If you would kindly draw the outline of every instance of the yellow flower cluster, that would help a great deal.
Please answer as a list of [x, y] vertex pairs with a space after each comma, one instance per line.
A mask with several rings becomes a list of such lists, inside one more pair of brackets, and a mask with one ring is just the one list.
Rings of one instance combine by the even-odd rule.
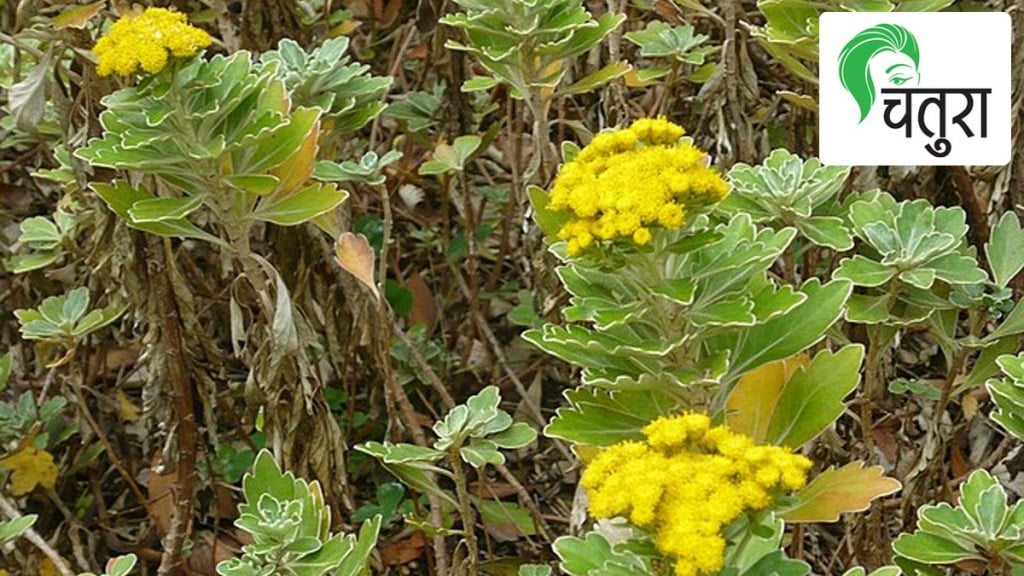
[[637, 245], [646, 245], [651, 239], [651, 228], [658, 226], [669, 229], [681, 228], [690, 210], [720, 201], [728, 195], [728, 185], [717, 173], [706, 165], [706, 153], [690, 144], [679, 142], [685, 132], [683, 128], [664, 119], [639, 119], [626, 129], [601, 133], [571, 161], [563, 165], [554, 183], [548, 207], [554, 211], [571, 212], [571, 218], [559, 231], [559, 238], [567, 242], [570, 255], [576, 255], [594, 245], [595, 241], [609, 241], [629, 237]]
[[651, 531], [658, 550], [675, 560], [675, 575], [682, 576], [717, 573], [723, 566], [726, 544], [722, 530], [745, 511], [766, 509], [780, 492], [802, 489], [812, 462], [782, 447], [755, 445], [749, 437], [732, 432], [725, 426], [712, 427], [710, 418], [704, 414], [688, 413], [677, 416], [660, 418], [644, 428], [646, 442], [622, 442], [603, 451], [589, 464], [580, 481], [589, 492], [589, 510], [598, 519], [625, 515], [633, 524]]
[[102, 77], [111, 74], [130, 75], [140, 68], [145, 71], [154, 74], [162, 70], [166, 65], [170, 54], [177, 57], [188, 57], [211, 44], [211, 37], [204, 31], [189, 25], [184, 14], [161, 8], [147, 8], [142, 14], [125, 16], [113, 24], [107, 34], [99, 39], [92, 50], [98, 59], [97, 73]]

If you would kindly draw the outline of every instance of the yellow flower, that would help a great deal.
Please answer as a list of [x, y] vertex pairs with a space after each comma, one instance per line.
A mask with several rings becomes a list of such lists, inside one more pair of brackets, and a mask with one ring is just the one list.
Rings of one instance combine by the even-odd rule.
[[635, 525], [651, 531], [656, 546], [660, 552], [673, 559], [676, 576], [697, 576], [714, 574], [723, 568], [725, 548], [723, 529], [747, 511], [766, 509], [780, 494], [804, 487], [811, 461], [782, 447], [756, 446], [750, 438], [721, 426], [712, 427], [710, 418], [704, 414], [689, 413], [657, 419], [644, 428], [645, 442], [623, 442], [607, 448], [591, 461], [580, 480], [589, 493], [589, 510], [597, 519], [624, 515]]
[[98, 59], [97, 72], [101, 77], [112, 74], [129, 75], [140, 69], [152, 74], [159, 72], [166, 66], [170, 55], [183, 58], [192, 56], [212, 43], [212, 38], [204, 31], [189, 25], [184, 14], [161, 8], [147, 8], [143, 13], [123, 17], [112, 25], [108, 33], [97, 41], [93, 50]]
[[596, 240], [611, 241], [625, 237], [640, 247], [651, 242], [653, 228], [677, 229], [682, 227], [692, 212], [722, 199], [730, 192], [727, 183], [705, 163], [706, 153], [680, 140], [686, 131], [665, 119], [644, 118], [636, 121], [628, 128], [599, 134], [571, 161], [562, 166], [551, 192], [549, 209], [570, 213], [571, 217], [559, 232], [559, 238], [566, 241], [570, 255], [576, 255], [592, 246]]

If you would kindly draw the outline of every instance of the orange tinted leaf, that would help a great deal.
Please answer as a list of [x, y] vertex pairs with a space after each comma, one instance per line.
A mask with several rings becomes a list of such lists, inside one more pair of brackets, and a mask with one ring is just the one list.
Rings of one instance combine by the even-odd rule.
[[837, 470], [831, 467], [818, 476], [803, 489], [794, 495], [792, 502], [778, 513], [778, 517], [788, 522], [833, 522], [838, 520], [841, 513], [859, 512], [867, 509], [873, 500], [894, 493], [902, 488], [901, 483], [893, 478], [885, 477], [880, 466], [863, 467], [863, 462], [854, 461]]
[[340, 235], [335, 244], [336, 259], [339, 265], [367, 287], [379, 299], [379, 295], [374, 278], [374, 269], [375, 255], [365, 235], [347, 232]]
[[318, 140], [320, 132], [320, 122], [318, 121], [313, 126], [306, 138], [293, 155], [276, 168], [272, 170], [271, 174], [278, 177], [281, 181], [277, 190], [286, 194], [297, 189], [308, 181], [313, 171], [314, 162], [318, 149]]
[[800, 354], [790, 358], [763, 365], [745, 374], [731, 393], [727, 402], [727, 416], [726, 421], [729, 428], [736, 432], [749, 436], [756, 442], [761, 443], [766, 437], [777, 405], [785, 385], [799, 367], [807, 367], [810, 362], [808, 354]]

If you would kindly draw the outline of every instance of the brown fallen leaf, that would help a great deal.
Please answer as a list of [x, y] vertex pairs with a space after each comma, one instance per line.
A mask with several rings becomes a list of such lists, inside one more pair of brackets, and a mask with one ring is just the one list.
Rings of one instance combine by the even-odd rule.
[[898, 456], [899, 450], [898, 430], [899, 422], [895, 420], [888, 420], [872, 428], [871, 433], [875, 444], [891, 464], [895, 464]]
[[502, 499], [511, 496], [516, 495], [518, 491], [511, 484], [504, 482], [471, 482], [469, 486], [469, 490], [472, 495], [482, 498], [493, 499]]
[[382, 561], [385, 566], [390, 566], [406, 564], [422, 556], [426, 550], [427, 542], [426, 538], [422, 531], [416, 531], [409, 537], [379, 549]]
[[202, 531], [197, 534], [194, 547], [187, 560], [188, 567], [194, 574], [216, 574], [216, 565], [221, 562], [232, 558], [241, 551], [241, 545], [226, 534], [217, 536], [211, 531]]
[[970, 463], [968, 458], [964, 454], [959, 443], [954, 443], [950, 449], [950, 469], [954, 477], [961, 477], [965, 476], [973, 469], [973, 465]]
[[153, 520], [158, 536], [163, 537], [168, 534], [174, 512], [174, 501], [172, 489], [176, 486], [176, 475], [172, 472], [165, 474], [157, 474], [154, 467], [150, 474], [147, 488]]
[[410, 313], [410, 323], [414, 325], [419, 323], [426, 325], [426, 333], [428, 338], [435, 326], [437, 315], [437, 308], [433, 293], [422, 276], [414, 271], [408, 278], [405, 283], [407, 289], [413, 294], [413, 304]]
[[131, 365], [137, 361], [139, 353], [139, 349], [131, 347], [117, 347], [107, 350], [104, 355], [96, 354], [90, 355], [89, 360], [89, 365], [90, 373], [95, 374], [115, 374], [123, 367]]

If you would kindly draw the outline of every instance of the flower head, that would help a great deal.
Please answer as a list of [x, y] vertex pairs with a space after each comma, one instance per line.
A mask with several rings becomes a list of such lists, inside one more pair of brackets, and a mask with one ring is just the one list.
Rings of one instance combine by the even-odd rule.
[[571, 161], [562, 166], [551, 193], [549, 209], [571, 213], [571, 217], [559, 232], [559, 238], [567, 241], [569, 254], [576, 255], [598, 242], [627, 238], [640, 247], [652, 240], [652, 228], [678, 229], [684, 225], [686, 218], [693, 210], [722, 200], [729, 192], [728, 183], [706, 164], [706, 152], [680, 140], [685, 132], [681, 127], [663, 119], [644, 118], [636, 121], [628, 128], [599, 134]]
[[671, 417], [660, 418], [644, 428], [646, 442], [622, 442], [603, 451], [589, 464], [581, 479], [582, 485], [589, 490], [589, 510], [597, 519], [623, 515], [636, 525], [652, 531], [657, 549], [675, 560], [676, 576], [694, 576], [712, 574], [722, 570], [726, 545], [722, 530], [746, 511], [766, 509], [782, 493], [803, 488], [812, 462], [808, 459], [779, 446], [758, 446], [748, 437], [733, 432], [724, 426], [712, 427], [710, 419], [704, 414], [689, 413]]
[[101, 77], [112, 74], [129, 75], [140, 69], [155, 74], [165, 67], [170, 56], [189, 57], [211, 44], [211, 37], [204, 31], [189, 25], [184, 14], [161, 8], [148, 8], [140, 14], [124, 16], [113, 24], [108, 33], [97, 41], [93, 51], [98, 59], [97, 72]]

